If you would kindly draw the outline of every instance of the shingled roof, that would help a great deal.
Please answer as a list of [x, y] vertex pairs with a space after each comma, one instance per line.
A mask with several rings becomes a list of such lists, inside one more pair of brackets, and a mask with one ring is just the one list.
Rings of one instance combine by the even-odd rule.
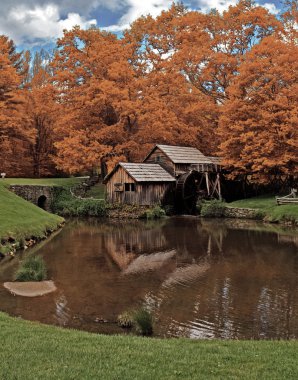
[[221, 165], [222, 158], [221, 157], [209, 156], [208, 159], [210, 159], [214, 165]]
[[117, 170], [119, 166], [123, 168], [136, 182], [174, 182], [175, 178], [172, 176], [164, 169], [158, 164], [136, 163], [120, 163], [103, 179], [105, 184], [109, 179]]
[[147, 159], [156, 148], [158, 148], [167, 155], [172, 162], [176, 164], [182, 163], [183, 164], [212, 164], [212, 161], [201, 152], [197, 149], [192, 147], [177, 146], [165, 145], [159, 145], [158, 143], [146, 158]]

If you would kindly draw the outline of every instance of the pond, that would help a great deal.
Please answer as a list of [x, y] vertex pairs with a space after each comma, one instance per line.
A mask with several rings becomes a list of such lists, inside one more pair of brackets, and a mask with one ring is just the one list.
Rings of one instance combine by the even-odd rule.
[[[298, 339], [298, 242], [297, 231], [272, 225], [267, 227], [254, 222], [231, 220], [203, 220], [193, 217], [179, 217], [155, 221], [79, 220], [69, 221], [63, 230], [33, 250], [44, 257], [48, 268], [49, 276], [56, 283], [57, 291], [42, 297], [32, 298], [14, 296], [0, 286], [0, 309], [12, 315], [41, 322], [102, 333], [125, 333], [115, 322], [121, 312], [145, 306], [152, 312], [155, 321], [154, 332], [157, 337], [183, 337], [211, 339]], [[0, 264], [0, 282], [10, 281], [18, 265], [19, 258]]]

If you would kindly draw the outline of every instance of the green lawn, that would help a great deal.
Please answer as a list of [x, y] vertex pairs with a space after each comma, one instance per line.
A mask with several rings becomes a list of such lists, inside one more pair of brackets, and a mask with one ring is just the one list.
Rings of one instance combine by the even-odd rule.
[[0, 183], [8, 185], [38, 185], [57, 186], [61, 186], [66, 187], [68, 188], [80, 183], [81, 182], [88, 177], [71, 177], [69, 178], [41, 178], [37, 179], [25, 178], [7, 178], [3, 180], [0, 180]]
[[86, 196], [87, 197], [92, 197], [96, 199], [105, 199], [105, 195], [106, 187], [105, 185], [101, 183], [97, 183], [97, 184], [91, 187], [90, 190], [87, 191]]
[[18, 240], [22, 238], [31, 237], [31, 236], [40, 237], [44, 236], [44, 232], [48, 229], [52, 229], [56, 228], [58, 224], [62, 222], [63, 218], [49, 213], [17, 196], [6, 188], [0, 180], [0, 239], [5, 239], [9, 237], [12, 237]]
[[101, 379], [105, 380], [114, 379], [162, 380], [173, 379], [284, 379], [298, 379], [298, 341], [198, 341], [182, 339], [158, 339], [122, 336], [111, 336], [99, 335], [53, 327], [11, 318], [0, 312], [0, 337], [1, 341], [0, 366], [0, 378], [5, 380], [54, 379], [77, 379], [84, 380]]
[[298, 205], [282, 205], [278, 206], [274, 197], [272, 196], [260, 196], [258, 197], [250, 198], [236, 201], [228, 204], [228, 206], [233, 207], [239, 207], [256, 209], [260, 211], [265, 214], [267, 221], [281, 221], [285, 220], [298, 222]]

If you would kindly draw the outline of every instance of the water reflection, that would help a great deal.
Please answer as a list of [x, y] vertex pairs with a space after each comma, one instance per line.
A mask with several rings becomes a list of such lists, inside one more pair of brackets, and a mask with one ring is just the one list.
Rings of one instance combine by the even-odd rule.
[[60, 326], [67, 326], [70, 316], [70, 311], [68, 307], [67, 306], [67, 300], [64, 294], [59, 294], [55, 301], [56, 307], [56, 311], [55, 316], [57, 321]]
[[[143, 305], [152, 311], [157, 322], [155, 330], [159, 336], [182, 336], [196, 338], [235, 338], [239, 339], [262, 338], [298, 338], [298, 269], [297, 236], [294, 231], [271, 226], [267, 230], [263, 225], [244, 221], [201, 221], [193, 217], [185, 218], [181, 217], [156, 222], [79, 220], [70, 222], [61, 233], [39, 249], [47, 263], [50, 275], [58, 288], [58, 292], [43, 297], [32, 299], [11, 296], [4, 289], [0, 288], [0, 300], [1, 310], [33, 320], [105, 333], [117, 333], [121, 331], [115, 323], [118, 313]], [[10, 280], [16, 263], [0, 269], [0, 281]]]

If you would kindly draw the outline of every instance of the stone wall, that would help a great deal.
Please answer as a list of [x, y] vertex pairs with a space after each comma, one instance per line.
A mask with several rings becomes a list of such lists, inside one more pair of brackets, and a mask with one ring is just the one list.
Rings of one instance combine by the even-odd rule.
[[258, 210], [247, 208], [246, 208], [226, 207], [224, 210], [224, 217], [230, 218], [247, 219], [262, 219]]
[[15, 194], [32, 203], [50, 212], [52, 202], [54, 197], [54, 187], [48, 186], [44, 186], [38, 185], [40, 186], [30, 185], [11, 185], [9, 189], [15, 193]]

